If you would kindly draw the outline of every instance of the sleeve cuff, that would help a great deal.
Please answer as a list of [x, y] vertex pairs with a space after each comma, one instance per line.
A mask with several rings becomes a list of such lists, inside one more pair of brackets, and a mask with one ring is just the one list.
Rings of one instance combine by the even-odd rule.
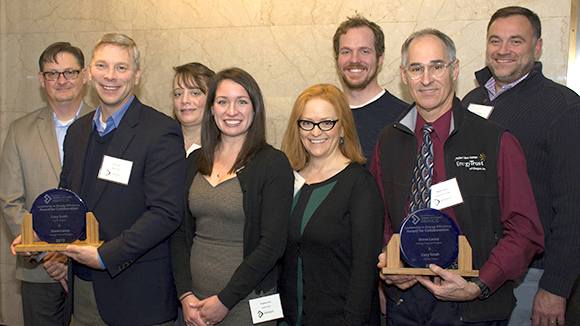
[[492, 293], [499, 289], [507, 280], [507, 278], [505, 274], [498, 266], [494, 264], [487, 263], [482, 266], [479, 272], [479, 278], [488, 286]]
[[563, 277], [555, 275], [546, 270], [545, 270], [539, 282], [539, 287], [546, 291], [551, 293], [565, 298], [569, 297], [573, 286], [575, 282], [575, 279], [570, 279]]
[[106, 268], [101, 258], [100, 253], [99, 254], [97, 250], [98, 258], [98, 259], [100, 266], [102, 270], [106, 270]]
[[240, 301], [236, 299], [234, 294], [229, 291], [227, 287], [226, 287], [217, 295], [218, 299], [222, 302], [222, 304], [230, 310]]

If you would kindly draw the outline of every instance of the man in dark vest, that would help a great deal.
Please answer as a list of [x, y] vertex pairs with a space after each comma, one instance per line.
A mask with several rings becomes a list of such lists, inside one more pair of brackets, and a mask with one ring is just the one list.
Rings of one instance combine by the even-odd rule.
[[[454, 82], [460, 72], [454, 42], [439, 30], [427, 29], [413, 33], [402, 46], [401, 74], [414, 102], [396, 121], [381, 131], [370, 168], [384, 194], [386, 211], [385, 242], [396, 231], [407, 214], [419, 208], [430, 207], [430, 188], [440, 183], [461, 193], [461, 203], [441, 209], [454, 220], [473, 248], [473, 267], [480, 272], [478, 278], [466, 279], [431, 263], [428, 267], [438, 276], [434, 278], [406, 275], [379, 275], [386, 281], [387, 301], [387, 318], [389, 325], [506, 325], [515, 301], [512, 292], [512, 281], [521, 276], [534, 255], [543, 251], [543, 233], [538, 216], [530, 183], [526, 173], [526, 161], [517, 140], [503, 128], [467, 111], [454, 94]], [[414, 174], [414, 168], [428, 151], [433, 163], [429, 181], [420, 186], [420, 174]], [[379, 258], [379, 267], [385, 267], [386, 256], [383, 252]], [[422, 189], [424, 196], [410, 196], [413, 190]]]
[[473, 90], [461, 102], [471, 110], [482, 110], [483, 115], [509, 129], [520, 142], [528, 163], [528, 173], [534, 193], [541, 222], [545, 232], [545, 253], [534, 258], [525, 276], [520, 279], [514, 291], [517, 301], [517, 305], [511, 317], [509, 325], [529, 325], [531, 315], [533, 325], [564, 324], [567, 299], [571, 298], [566, 316], [567, 322], [580, 323], [578, 304], [576, 295], [571, 295], [574, 283], [580, 273], [580, 220], [578, 216], [580, 209], [580, 170], [577, 166], [580, 156], [580, 97], [570, 89], [545, 77], [542, 72], [542, 62], [536, 61], [542, 50], [541, 25], [539, 17], [528, 9], [520, 7], [505, 7], [497, 11], [491, 18], [487, 28], [486, 67], [475, 74], [480, 86]]

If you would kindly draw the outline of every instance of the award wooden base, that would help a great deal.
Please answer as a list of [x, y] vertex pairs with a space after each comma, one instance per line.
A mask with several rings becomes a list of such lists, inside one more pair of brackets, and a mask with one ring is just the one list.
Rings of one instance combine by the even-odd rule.
[[86, 215], [86, 240], [84, 241], [77, 240], [71, 243], [49, 243], [42, 241], [34, 241], [34, 233], [32, 223], [32, 214], [28, 213], [25, 218], [21, 226], [21, 244], [15, 246], [15, 252], [32, 252], [55, 251], [66, 251], [66, 247], [69, 245], [90, 246], [98, 247], [104, 242], [99, 240], [99, 225], [92, 212], [88, 212]]
[[[387, 264], [382, 270], [382, 274], [413, 275], [436, 276], [436, 274], [427, 268], [404, 268], [400, 267], [401, 262], [400, 251], [400, 239], [399, 234], [393, 234], [386, 248]], [[472, 250], [470, 245], [465, 236], [460, 235], [458, 239], [458, 255], [457, 259], [458, 263], [458, 269], [448, 269], [445, 270], [464, 277], [479, 277], [479, 270], [472, 270]]]

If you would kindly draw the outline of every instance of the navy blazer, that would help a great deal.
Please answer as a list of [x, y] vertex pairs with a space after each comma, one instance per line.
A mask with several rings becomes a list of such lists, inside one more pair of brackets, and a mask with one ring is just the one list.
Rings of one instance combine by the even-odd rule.
[[[133, 162], [128, 185], [119, 184], [99, 179], [96, 180], [88, 198], [83, 198], [89, 210], [93, 212], [99, 223], [100, 238], [105, 243], [97, 250], [107, 270], [103, 271], [92, 270], [92, 278], [96, 301], [102, 319], [110, 325], [147, 325], [161, 323], [175, 318], [177, 305], [169, 258], [169, 237], [180, 225], [183, 214], [182, 190], [185, 176], [185, 155], [181, 130], [177, 122], [134, 98], [115, 131], [106, 155]], [[68, 130], [64, 145], [65, 156], [59, 186], [80, 194], [83, 187], [83, 173], [87, 146], [91, 138], [93, 114], [89, 114], [73, 123]]]

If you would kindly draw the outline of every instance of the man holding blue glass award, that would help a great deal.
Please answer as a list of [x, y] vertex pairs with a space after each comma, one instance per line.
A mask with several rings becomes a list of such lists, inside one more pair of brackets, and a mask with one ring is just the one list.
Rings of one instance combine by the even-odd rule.
[[[13, 121], [10, 125], [2, 151], [0, 174], [0, 210], [13, 236], [18, 238], [21, 233], [21, 224], [31, 209], [36, 198], [45, 191], [58, 185], [63, 157], [63, 142], [69, 126], [76, 120], [94, 109], [82, 100], [87, 71], [86, 72], [84, 55], [81, 49], [66, 42], [55, 42], [47, 47], [40, 56], [38, 77], [47, 101], [47, 105]], [[21, 281], [22, 310], [24, 325], [68, 325], [70, 320], [66, 310], [68, 258], [57, 252], [51, 251], [34, 255], [23, 253], [17, 257], [15, 277]], [[2, 263], [7, 263], [3, 258]]]
[[[379, 275], [386, 282], [387, 302], [387, 320], [389, 325], [506, 325], [513, 306], [512, 281], [522, 275], [533, 256], [543, 250], [543, 232], [538, 216], [531, 187], [526, 171], [526, 162], [518, 141], [506, 130], [467, 111], [455, 96], [454, 83], [460, 70], [454, 43], [448, 36], [437, 30], [425, 29], [412, 34], [402, 46], [401, 75], [415, 103], [395, 121], [381, 132], [370, 167], [383, 193], [385, 204], [385, 244], [395, 232], [401, 232], [401, 242], [406, 234], [416, 234], [417, 230], [443, 229], [465, 235], [473, 249], [473, 268], [479, 269], [479, 277], [466, 279], [435, 264], [436, 260], [422, 260], [420, 256], [435, 257], [442, 255], [446, 243], [441, 236], [426, 232], [407, 248], [400, 248], [407, 263], [414, 268], [417, 259], [434, 273], [435, 277], [408, 275]], [[424, 220], [433, 221], [442, 216], [447, 226], [424, 224], [421, 215], [425, 208], [430, 215]], [[419, 247], [439, 242], [444, 247], [428, 252]], [[386, 267], [386, 256], [385, 252], [379, 256], [379, 268]], [[453, 261], [445, 263], [443, 267], [454, 268]], [[436, 207], [442, 211], [429, 210]]]

